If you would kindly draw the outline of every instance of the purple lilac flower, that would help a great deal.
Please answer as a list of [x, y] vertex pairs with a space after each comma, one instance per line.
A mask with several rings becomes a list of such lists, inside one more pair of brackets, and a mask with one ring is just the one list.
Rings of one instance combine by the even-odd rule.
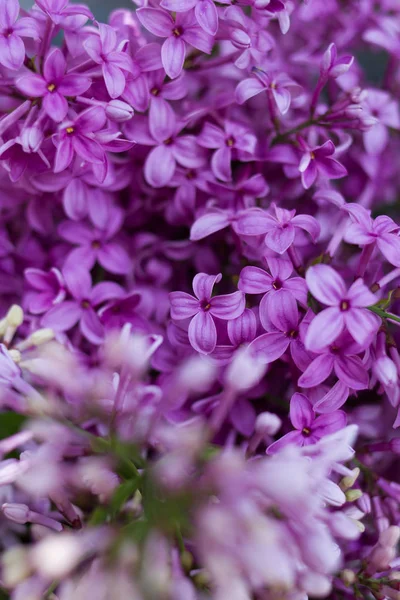
[[357, 279], [347, 291], [343, 278], [330, 266], [321, 264], [310, 267], [306, 274], [306, 279], [309, 290], [316, 299], [329, 307], [325, 309], [313, 318], [305, 338], [305, 344], [308, 349], [315, 351], [321, 350], [334, 342], [346, 328], [357, 343], [363, 345], [376, 332], [380, 324], [380, 319], [366, 308], [376, 303], [376, 297], [366, 286], [361, 279]]
[[126, 42], [122, 42], [122, 45], [118, 45], [116, 31], [111, 27], [103, 24], [99, 24], [99, 36], [95, 35], [89, 37], [84, 44], [84, 48], [92, 60], [96, 63], [102, 66], [102, 71], [106, 87], [111, 98], [119, 98], [125, 89], [127, 73], [133, 72], [133, 66], [132, 61], [129, 55], [123, 51]]
[[38, 29], [33, 18], [25, 17], [18, 19], [20, 8], [18, 0], [0, 0], [0, 64], [9, 69], [16, 70], [20, 70], [25, 58], [25, 46], [22, 37], [38, 39]]
[[16, 81], [19, 90], [28, 97], [39, 98], [43, 98], [43, 107], [47, 115], [57, 122], [61, 122], [67, 116], [68, 108], [66, 96], [76, 96], [85, 92], [91, 86], [91, 79], [83, 75], [66, 73], [67, 64], [61, 51], [57, 48], [53, 48], [47, 55], [44, 61], [43, 68], [43, 76], [36, 74], [25, 75]]
[[169, 13], [163, 10], [152, 8], [140, 8], [137, 12], [137, 16], [142, 24], [153, 34], [158, 37], [166, 38], [162, 46], [161, 54], [163, 66], [167, 75], [173, 79], [179, 76], [182, 71], [185, 58], [187, 44], [194, 47], [203, 52], [207, 53], [211, 53], [213, 38], [198, 25], [195, 11], [191, 10], [177, 13], [174, 20]]
[[297, 393], [292, 396], [290, 403], [290, 411], [289, 415], [291, 423], [296, 430], [288, 433], [283, 436], [277, 441], [270, 445], [267, 450], [268, 454], [274, 454], [290, 444], [301, 446], [307, 446], [315, 443], [323, 437], [344, 428], [346, 424], [346, 414], [342, 411], [335, 411], [325, 415], [315, 416], [311, 402], [304, 394]]
[[35, 268], [25, 269], [24, 277], [32, 290], [29, 292], [26, 299], [30, 312], [34, 314], [41, 314], [48, 311], [53, 306], [63, 301], [66, 295], [63, 277], [59, 270], [54, 268], [47, 272]]
[[246, 160], [246, 155], [250, 157], [254, 152], [256, 144], [256, 137], [246, 128], [237, 123], [227, 121], [223, 130], [219, 127], [211, 123], [206, 123], [201, 133], [197, 138], [197, 143], [204, 148], [215, 149], [211, 162], [212, 169], [215, 176], [222, 181], [228, 181], [232, 180], [231, 162], [234, 156], [238, 155], [242, 160]]
[[303, 152], [299, 167], [302, 183], [305, 189], [309, 189], [315, 181], [318, 175], [328, 179], [335, 179], [343, 177], [347, 175], [347, 170], [341, 163], [332, 157], [335, 152], [335, 146], [330, 139], [322, 145], [311, 148], [302, 138], [298, 138]]
[[49, 327], [58, 332], [68, 331], [78, 323], [83, 336], [94, 344], [100, 344], [104, 336], [103, 327], [95, 310], [100, 304], [122, 295], [123, 291], [115, 282], [101, 282], [92, 287], [90, 274], [85, 267], [72, 263], [67, 263], [62, 271], [68, 291], [72, 298], [64, 300], [51, 308], [42, 318], [41, 322], [44, 327]]
[[193, 279], [193, 289], [195, 297], [183, 292], [174, 292], [170, 293], [171, 311], [171, 317], [176, 320], [191, 319], [188, 331], [189, 339], [194, 349], [204, 354], [210, 354], [215, 349], [217, 342], [217, 331], [214, 318], [225, 320], [235, 319], [243, 313], [245, 306], [245, 295], [240, 291], [225, 295], [212, 297], [213, 286], [222, 280], [222, 275], [207, 275], [201, 272]]
[[319, 235], [320, 229], [319, 225], [315, 218], [309, 215], [297, 215], [295, 210], [290, 211], [273, 204], [274, 215], [256, 208], [242, 212], [237, 221], [236, 227], [236, 231], [241, 235], [251, 236], [256, 235], [265, 235], [265, 243], [272, 251], [282, 254], [287, 251], [294, 242], [297, 228], [308, 232], [315, 243]]
[[345, 240], [351, 243], [360, 245], [362, 247], [370, 247], [372, 251], [375, 246], [379, 249], [387, 260], [394, 266], [400, 266], [400, 239], [398, 235], [399, 226], [389, 217], [385, 215], [381, 215], [373, 219], [368, 211], [364, 207], [354, 204], [349, 204], [345, 206], [351, 218], [352, 222], [347, 228], [344, 237]]

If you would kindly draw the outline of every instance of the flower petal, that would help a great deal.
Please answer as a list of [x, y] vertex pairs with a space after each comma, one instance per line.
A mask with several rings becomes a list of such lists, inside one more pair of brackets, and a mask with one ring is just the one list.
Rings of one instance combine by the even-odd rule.
[[273, 227], [267, 234], [265, 240], [266, 245], [272, 250], [279, 254], [283, 254], [292, 244], [294, 240], [295, 234], [295, 227], [290, 223], [283, 227], [279, 226]]
[[202, 29], [207, 33], [213, 36], [217, 33], [218, 27], [218, 15], [216, 7], [212, 0], [198, 0], [195, 7], [195, 15], [198, 22]]
[[180, 320], [192, 317], [199, 312], [200, 308], [199, 301], [192, 296], [184, 292], [171, 292], [169, 295], [170, 304], [171, 308], [171, 318], [173, 319]]
[[165, 186], [172, 178], [175, 172], [176, 164], [171, 148], [163, 144], [152, 149], [148, 156], [147, 156], [144, 168], [144, 175], [147, 182], [152, 186], [157, 188]]
[[[229, 214], [223, 211], [213, 212], [207, 213], [198, 218], [192, 225], [190, 233], [190, 240], [195, 241], [203, 239], [208, 236], [229, 226], [230, 222]], [[241, 289], [239, 285], [239, 289]]]
[[245, 308], [245, 295], [241, 290], [230, 294], [213, 297], [210, 301], [211, 306], [210, 311], [211, 314], [216, 317], [225, 320], [234, 319], [240, 316], [243, 312]]
[[290, 401], [290, 419], [292, 424], [296, 429], [301, 430], [306, 427], [309, 428], [312, 424], [314, 420], [314, 413], [312, 405], [308, 398], [303, 394], [299, 393], [295, 393], [292, 397]]
[[138, 9], [135, 14], [143, 26], [154, 35], [160, 37], [166, 37], [170, 35], [174, 26], [174, 21], [167, 11], [151, 8], [146, 8], [148, 7]]
[[322, 354], [313, 360], [306, 370], [301, 376], [298, 381], [298, 386], [305, 388], [315, 387], [324, 381], [331, 374], [334, 364], [334, 359], [332, 355], [328, 354]]
[[361, 359], [357, 356], [338, 356], [335, 361], [334, 368], [336, 374], [339, 380], [340, 380], [347, 386], [352, 389], [360, 390], [368, 388], [368, 373]]
[[265, 293], [272, 289], [272, 277], [264, 270], [258, 267], [248, 266], [241, 269], [238, 285], [239, 289], [246, 293], [253, 294]]
[[78, 303], [74, 301], [66, 301], [52, 307], [44, 316], [41, 320], [41, 325], [44, 327], [48, 327], [57, 332], [67, 331], [73, 327], [78, 321], [81, 315], [82, 310]]
[[40, 75], [34, 74], [30, 74], [22, 77], [17, 80], [15, 84], [19, 91], [20, 91], [25, 95], [29, 97], [40, 97], [44, 96], [47, 92], [46, 81]]
[[125, 249], [120, 244], [113, 242], [109, 242], [99, 249], [98, 254], [98, 263], [111, 273], [122, 275], [129, 273], [132, 268], [132, 261]]
[[222, 181], [231, 181], [232, 177], [231, 165], [232, 153], [231, 149], [227, 146], [222, 146], [221, 148], [217, 149], [214, 153], [212, 157], [211, 164], [212, 169], [215, 176]]
[[57, 92], [51, 93], [46, 93], [43, 99], [43, 107], [47, 115], [56, 122], [58, 123], [65, 119], [68, 111], [68, 105], [67, 101], [64, 96]]
[[345, 403], [349, 395], [349, 389], [343, 382], [339, 381], [319, 400], [318, 400], [314, 406], [314, 410], [318, 413], [330, 413], [337, 410], [339, 408]]
[[189, 340], [193, 348], [198, 352], [204, 354], [209, 354], [215, 350], [217, 339], [217, 333], [215, 324], [211, 315], [209, 312], [201, 311], [196, 314], [190, 322], [188, 332]]
[[267, 455], [274, 455], [287, 446], [290, 445], [303, 446], [303, 437], [300, 431], [291, 431], [272, 444], [267, 448]]
[[204, 273], [198, 273], [193, 280], [193, 289], [196, 297], [201, 301], [203, 300], [208, 301], [211, 299], [212, 294], [214, 285], [220, 282], [222, 278], [222, 274], [214, 275], [208, 275]]
[[369, 338], [375, 334], [381, 325], [381, 319], [375, 314], [367, 309], [359, 308], [355, 308], [344, 313], [345, 323], [347, 328], [353, 339], [361, 345], [365, 344]]
[[341, 276], [330, 266], [320, 264], [309, 267], [306, 273], [306, 281], [311, 294], [319, 301], [329, 306], [334, 306], [339, 304], [346, 294], [346, 286]]
[[280, 332], [274, 333], [267, 333], [260, 336], [253, 341], [249, 346], [249, 352], [258, 360], [263, 364], [267, 364], [273, 362], [281, 357], [288, 348], [290, 341], [285, 335]]
[[43, 73], [44, 77], [48, 84], [52, 83], [55, 84], [59, 82], [63, 77], [65, 73], [66, 69], [66, 61], [63, 54], [59, 48], [52, 48], [48, 53], [44, 61], [43, 69]]
[[13, 33], [7, 37], [0, 34], [0, 64], [11, 70], [18, 70], [22, 67], [25, 57], [25, 47], [23, 42], [19, 35]]
[[171, 79], [175, 79], [181, 74], [185, 58], [186, 48], [184, 40], [180, 37], [171, 36], [166, 39], [162, 46], [161, 52], [162, 62], [166, 73]]
[[342, 332], [344, 328], [345, 324], [344, 314], [337, 307], [332, 307], [324, 310], [314, 317], [307, 331], [305, 339], [305, 345], [307, 349], [316, 352], [325, 348], [335, 341]]

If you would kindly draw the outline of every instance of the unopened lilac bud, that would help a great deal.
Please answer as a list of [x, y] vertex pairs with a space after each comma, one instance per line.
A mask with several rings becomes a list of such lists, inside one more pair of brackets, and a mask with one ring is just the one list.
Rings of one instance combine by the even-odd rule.
[[31, 334], [30, 339], [31, 342], [33, 346], [39, 346], [44, 344], [54, 339], [55, 335], [54, 331], [52, 329], [48, 328], [43, 328], [38, 330]]
[[38, 151], [44, 139], [44, 135], [43, 128], [39, 126], [35, 125], [30, 127], [26, 127], [21, 133], [20, 137], [22, 146], [25, 152], [29, 153]]
[[360, 473], [360, 468], [356, 468], [352, 470], [352, 475], [345, 476], [341, 481], [340, 484], [340, 488], [344, 491], [345, 491], [353, 486], [358, 477]]
[[343, 582], [346, 586], [350, 586], [354, 584], [356, 580], [356, 575], [354, 571], [350, 569], [345, 569], [340, 573], [340, 577]]
[[15, 305], [12, 305], [8, 312], [6, 316], [7, 321], [9, 326], [15, 328], [19, 327], [22, 323], [24, 319], [24, 313], [22, 309], [19, 305], [13, 304]]
[[134, 110], [129, 104], [118, 99], [115, 99], [110, 101], [107, 105], [105, 110], [107, 117], [113, 121], [120, 122], [124, 122], [130, 120], [134, 114]]
[[372, 364], [372, 370], [377, 379], [384, 385], [389, 386], [396, 385], [398, 377], [396, 365], [388, 356], [384, 355], [377, 358]]
[[337, 57], [337, 49], [335, 44], [331, 43], [326, 51], [323, 56], [321, 64], [321, 74], [326, 77], [330, 77], [334, 79], [344, 74], [349, 70], [352, 65], [354, 61], [354, 57], [350, 56]]
[[379, 542], [382, 546], [395, 547], [400, 538], [400, 527], [396, 526], [390, 526], [385, 530], [381, 532], [379, 538]]
[[251, 40], [247, 33], [244, 31], [240, 29], [235, 29], [231, 32], [230, 36], [230, 40], [233, 45], [237, 48], [240, 49], [244, 49], [249, 48], [251, 44]]
[[357, 504], [360, 509], [364, 514], [368, 514], [370, 513], [372, 508], [371, 505], [371, 499], [369, 495], [370, 494], [365, 493], [357, 500]]
[[358, 489], [349, 489], [351, 490], [347, 490], [345, 494], [347, 502], [353, 502], [359, 499], [362, 495], [362, 491]]
[[24, 504], [12, 503], [6, 503], [2, 505], [1, 509], [5, 517], [10, 520], [16, 523], [21, 524], [25, 524], [29, 521], [29, 517], [30, 511], [28, 506]]
[[265, 412], [258, 415], [256, 420], [255, 427], [255, 431], [259, 434], [264, 436], [267, 435], [274, 436], [279, 430], [282, 424], [281, 419], [274, 413]]

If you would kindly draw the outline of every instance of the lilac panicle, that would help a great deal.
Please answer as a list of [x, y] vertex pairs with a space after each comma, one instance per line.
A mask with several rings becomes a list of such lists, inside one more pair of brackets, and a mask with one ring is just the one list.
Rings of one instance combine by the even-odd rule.
[[69, 0], [36, 0], [32, 7], [14, 0], [0, 0], [0, 463], [1, 503], [0, 594], [16, 600], [86, 600], [96, 598], [147, 600], [306, 600], [310, 598], [399, 600], [400, 446], [397, 430], [400, 425], [399, 285], [400, 273], [399, 176], [400, 6], [398, 0], [308, 0], [221, 0], [140, 0], [122, 9], [117, 2], [105, 23], [85, 5]]

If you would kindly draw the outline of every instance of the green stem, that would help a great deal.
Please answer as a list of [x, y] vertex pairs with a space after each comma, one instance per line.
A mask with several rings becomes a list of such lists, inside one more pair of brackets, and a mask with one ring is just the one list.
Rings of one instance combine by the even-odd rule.
[[373, 312], [379, 316], [383, 319], [386, 319], [394, 321], [400, 323], [400, 317], [397, 316], [387, 312], [376, 306], [371, 306], [366, 308]]

